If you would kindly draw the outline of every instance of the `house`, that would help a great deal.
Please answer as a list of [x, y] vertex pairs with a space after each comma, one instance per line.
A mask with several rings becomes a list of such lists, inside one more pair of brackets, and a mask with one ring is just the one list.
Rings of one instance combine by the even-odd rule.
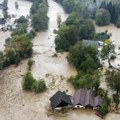
[[85, 107], [93, 108], [94, 106], [94, 93], [92, 89], [90, 89], [86, 91], [85, 103]]
[[98, 109], [102, 106], [103, 102], [103, 98], [102, 100], [101, 95], [100, 97], [99, 95], [95, 97], [94, 100], [94, 108]]
[[102, 100], [101, 96], [98, 96], [94, 97], [94, 91], [92, 89], [86, 90], [88, 89], [80, 89], [76, 91], [73, 96], [73, 104], [75, 108], [79, 108], [77, 107], [82, 108], [88, 107], [86, 108], [92, 108], [96, 109], [101, 107], [103, 103], [103, 98]]
[[82, 89], [77, 90], [74, 94], [73, 99], [73, 103], [76, 108], [80, 108], [78, 107], [83, 108], [84, 108], [85, 104], [86, 90]]
[[52, 109], [63, 108], [64, 108], [68, 107], [73, 106], [72, 102], [69, 95], [68, 95], [64, 92], [59, 91], [57, 92], [50, 98], [51, 104]]

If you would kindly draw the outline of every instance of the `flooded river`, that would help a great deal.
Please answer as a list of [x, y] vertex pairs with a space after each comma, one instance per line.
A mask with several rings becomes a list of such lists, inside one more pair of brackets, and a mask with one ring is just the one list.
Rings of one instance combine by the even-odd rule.
[[[52, 0], [48, 0], [49, 4], [49, 10], [48, 14], [49, 20], [49, 28], [47, 31], [39, 33], [37, 35], [33, 41], [33, 48], [34, 52], [33, 57], [35, 64], [33, 65], [32, 72], [35, 78], [38, 79], [44, 78], [48, 88], [46, 92], [40, 94], [36, 94], [31, 92], [27, 92], [23, 91], [21, 86], [22, 76], [26, 71], [27, 69], [27, 60], [22, 61], [18, 67], [14, 66], [14, 65], [2, 71], [0, 71], [0, 120], [101, 120], [100, 118], [96, 116], [94, 111], [88, 110], [72, 110], [64, 112], [55, 113], [50, 111], [50, 106], [49, 99], [57, 90], [61, 90], [64, 91], [68, 90], [68, 94], [72, 95], [74, 93], [74, 89], [71, 84], [67, 82], [67, 78], [71, 76], [76, 74], [76, 69], [71, 66], [67, 63], [66, 57], [67, 53], [59, 54], [58, 53], [58, 57], [53, 57], [53, 56], [55, 52], [55, 45], [54, 43], [55, 35], [53, 32], [54, 29], [57, 29], [57, 24], [56, 20], [57, 18], [57, 14], [60, 14], [63, 21], [68, 17], [68, 15], [64, 13], [64, 12], [61, 6], [56, 3]], [[118, 115], [113, 114], [109, 114], [106, 118], [106, 120], [119, 120], [120, 116]], [[32, 3], [28, 2], [27, 1], [24, 5], [30, 7]], [[18, 0], [19, 3], [21, 1], [21, 5], [23, 0]]]

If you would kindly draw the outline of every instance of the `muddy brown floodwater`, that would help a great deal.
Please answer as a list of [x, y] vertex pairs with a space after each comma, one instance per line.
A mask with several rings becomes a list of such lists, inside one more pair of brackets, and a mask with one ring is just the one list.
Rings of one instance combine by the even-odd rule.
[[[72, 94], [74, 93], [74, 89], [71, 84], [67, 82], [67, 78], [71, 76], [76, 74], [76, 69], [71, 66], [67, 63], [66, 57], [67, 53], [59, 54], [58, 53], [58, 57], [52, 57], [55, 52], [55, 45], [54, 43], [55, 35], [53, 32], [54, 29], [57, 29], [57, 24], [56, 20], [57, 18], [57, 14], [60, 14], [63, 21], [68, 17], [68, 15], [64, 13], [64, 12], [61, 6], [56, 3], [52, 0], [48, 0], [49, 6], [49, 10], [48, 15], [50, 19], [49, 20], [49, 28], [48, 30], [44, 32], [38, 33], [36, 37], [33, 41], [33, 46], [34, 44], [33, 51], [34, 49], [33, 59], [35, 60], [35, 64], [33, 65], [32, 72], [35, 78], [39, 79], [44, 78], [48, 88], [46, 92], [38, 94], [37, 94], [30, 92], [26, 92], [22, 90], [21, 82], [22, 80], [22, 75], [26, 72], [27, 68], [27, 60], [22, 61], [18, 67], [14, 66], [14, 65], [9, 67], [2, 71], [0, 71], [0, 120], [100, 120], [100, 118], [96, 116], [94, 111], [88, 110], [82, 109], [84, 110], [71, 110], [62, 112], [51, 112], [50, 110], [50, 106], [49, 99], [57, 90], [61, 90], [63, 91], [68, 90], [68, 94]], [[113, 114], [109, 114], [106, 118], [106, 120], [119, 120], [120, 116], [118, 115]], [[28, 2], [23, 5], [29, 6], [32, 4]], [[19, 0], [17, 1], [22, 1], [21, 3], [25, 1]]]

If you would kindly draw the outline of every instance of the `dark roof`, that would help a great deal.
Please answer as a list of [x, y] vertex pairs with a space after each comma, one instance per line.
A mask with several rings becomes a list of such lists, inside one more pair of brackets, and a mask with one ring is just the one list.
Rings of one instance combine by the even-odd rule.
[[[69, 95], [68, 95], [64, 92], [59, 91], [54, 94], [56, 95], [53, 95], [50, 99], [51, 103], [51, 107], [54, 109], [59, 106], [60, 108], [59, 104], [60, 106], [63, 101], [65, 103], [64, 106], [72, 105], [72, 103]], [[63, 107], [62, 105], [61, 107]]]
[[89, 90], [88, 89], [86, 93], [85, 106], [92, 106], [93, 108], [94, 104], [94, 93], [92, 89]]
[[98, 45], [98, 41], [90, 40], [83, 40], [82, 43], [86, 46], [91, 46], [98, 47], [99, 43]]
[[74, 105], [78, 105], [87, 106], [94, 107], [101, 106], [103, 103], [103, 101], [101, 97], [100, 96], [94, 97], [94, 91], [92, 89], [86, 90], [88, 89], [80, 89], [76, 91], [73, 96]]
[[0, 20], [0, 24], [5, 24], [6, 22], [6, 20], [2, 18]]
[[94, 100], [94, 106], [96, 107], [100, 106], [101, 107], [103, 103], [103, 98], [102, 100], [101, 95], [100, 97], [99, 95], [95, 97]]

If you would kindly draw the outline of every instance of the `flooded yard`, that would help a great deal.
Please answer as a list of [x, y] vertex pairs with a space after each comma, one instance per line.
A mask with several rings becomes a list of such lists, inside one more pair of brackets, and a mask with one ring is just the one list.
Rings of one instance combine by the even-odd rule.
[[[55, 35], [53, 32], [54, 29], [57, 29], [57, 15], [60, 14], [63, 21], [68, 17], [68, 15], [64, 13], [64, 12], [61, 6], [56, 3], [52, 0], [48, 0], [49, 4], [49, 10], [48, 14], [49, 20], [49, 28], [47, 31], [38, 33], [34, 40], [33, 41], [33, 48], [34, 52], [33, 55], [33, 59], [35, 62], [32, 69], [33, 76], [37, 79], [41, 79], [42, 78], [44, 79], [46, 83], [48, 88], [46, 92], [38, 94], [23, 91], [22, 88], [21, 83], [23, 74], [26, 72], [27, 68], [27, 60], [22, 61], [18, 67], [14, 65], [9, 67], [2, 71], [0, 71], [0, 120], [101, 120], [100, 118], [95, 115], [95, 111], [82, 109], [80, 110], [73, 110], [62, 112], [57, 113], [51, 112], [49, 99], [55, 92], [59, 90], [64, 91], [68, 90], [68, 94], [73, 95], [74, 91], [74, 90], [73, 86], [69, 83], [67, 82], [67, 78], [71, 76], [76, 74], [76, 72], [75, 68], [74, 68], [68, 64], [67, 59], [66, 60], [67, 53], [59, 54], [58, 53], [58, 57], [53, 57], [53, 56], [55, 52], [55, 45], [54, 41], [55, 39]], [[27, 11], [26, 15], [27, 14], [29, 9], [26, 9], [25, 10], [26, 6], [30, 9], [31, 3], [23, 0], [17, 0], [19, 5], [21, 5], [19, 12], [20, 15], [23, 11]], [[120, 115], [112, 114], [108, 114], [105, 120], [119, 120], [120, 116]], [[16, 0], [8, 0], [9, 2], [9, 6], [11, 9], [9, 13], [14, 14], [18, 12], [13, 7], [13, 10], [11, 6], [13, 6], [15, 1]], [[22, 9], [22, 5], [24, 6]], [[114, 31], [112, 34], [114, 35]]]

